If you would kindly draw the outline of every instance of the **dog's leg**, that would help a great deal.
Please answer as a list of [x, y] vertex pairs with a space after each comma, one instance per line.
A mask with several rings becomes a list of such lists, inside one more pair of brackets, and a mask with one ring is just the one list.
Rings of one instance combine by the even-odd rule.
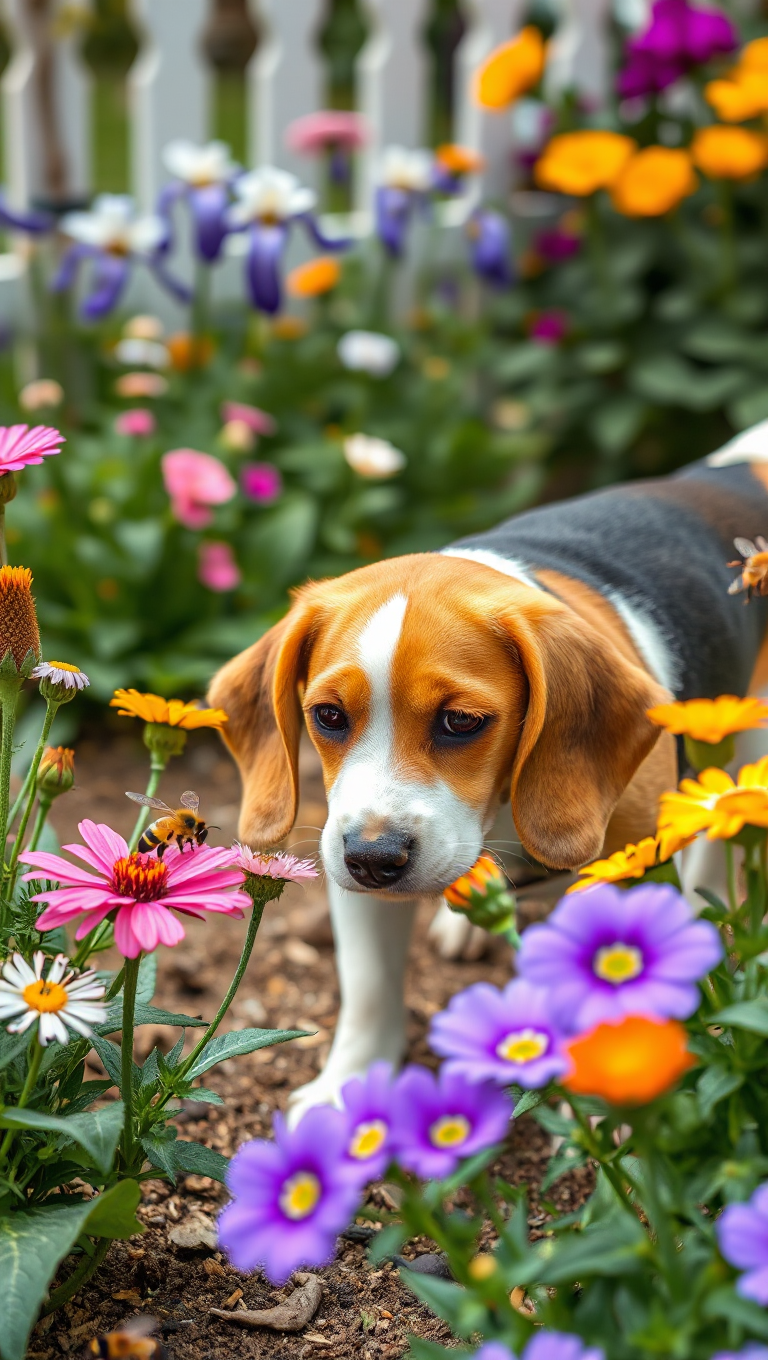
[[336, 1101], [341, 1086], [353, 1075], [363, 1073], [375, 1060], [384, 1059], [396, 1065], [401, 1061], [405, 1046], [404, 976], [409, 943], [417, 902], [349, 892], [338, 887], [329, 877], [328, 886], [341, 995], [341, 1010], [332, 1046], [326, 1065], [316, 1079], [292, 1093], [289, 1120], [294, 1125], [309, 1106]]

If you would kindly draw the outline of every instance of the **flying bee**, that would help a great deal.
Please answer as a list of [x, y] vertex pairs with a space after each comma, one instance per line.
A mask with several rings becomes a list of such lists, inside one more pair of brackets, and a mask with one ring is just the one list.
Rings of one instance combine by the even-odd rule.
[[158, 1328], [156, 1319], [147, 1315], [142, 1315], [127, 1322], [117, 1330], [94, 1337], [88, 1344], [87, 1353], [101, 1360], [164, 1360], [167, 1354], [160, 1340], [151, 1334]]
[[729, 562], [727, 566], [740, 568], [740, 575], [729, 586], [729, 595], [747, 591], [747, 604], [754, 593], [759, 596], [768, 595], [768, 542], [763, 536], [757, 536], [755, 542], [739, 537], [734, 540], [734, 545], [744, 560]]
[[155, 849], [160, 860], [166, 848], [175, 839], [179, 849], [182, 853], [185, 845], [195, 843], [200, 847], [206, 839], [210, 828], [198, 814], [199, 796], [188, 789], [179, 797], [180, 806], [174, 810], [161, 800], [141, 793], [126, 792], [126, 796], [136, 803], [159, 811], [164, 814], [149, 825], [142, 833], [138, 843], [139, 852], [148, 853]]

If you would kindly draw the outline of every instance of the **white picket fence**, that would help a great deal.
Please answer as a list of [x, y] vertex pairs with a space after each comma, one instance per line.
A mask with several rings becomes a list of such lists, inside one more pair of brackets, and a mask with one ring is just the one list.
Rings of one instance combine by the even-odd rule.
[[[208, 18], [208, 0], [131, 0], [132, 17], [141, 36], [141, 50], [129, 74], [130, 188], [142, 210], [151, 211], [166, 176], [162, 164], [162, 147], [175, 137], [202, 143], [211, 137], [213, 74], [202, 53], [201, 35]], [[6, 192], [9, 204], [23, 209], [49, 189], [36, 82], [46, 61], [53, 62], [55, 106], [52, 119], [61, 145], [60, 177], [69, 198], [88, 194], [91, 186], [91, 75], [78, 57], [76, 40], [65, 33], [51, 45], [31, 21], [24, 0], [0, 0], [0, 7], [12, 46], [12, 57], [0, 83], [4, 114]], [[393, 143], [413, 148], [425, 144], [428, 54], [421, 35], [429, 13], [429, 0], [363, 0], [370, 34], [356, 64], [356, 104], [367, 120], [371, 141], [355, 162], [354, 226], [361, 234], [370, 228], [370, 206], [381, 149]], [[324, 0], [248, 0], [262, 38], [246, 72], [248, 163], [283, 166], [312, 186], [321, 170], [317, 163], [297, 156], [285, 146], [284, 130], [291, 121], [325, 106], [324, 60], [316, 41], [326, 10]], [[519, 27], [526, 0], [462, 0], [466, 31], [456, 52], [453, 139], [483, 154], [487, 168], [453, 215], [465, 215], [479, 196], [496, 198], [509, 191], [511, 158], [510, 115], [482, 114], [471, 98], [472, 73], [484, 56]], [[606, 85], [607, 36], [612, 0], [552, 0], [559, 22], [550, 46], [546, 80], [550, 88], [571, 87], [599, 102]], [[16, 279], [24, 268], [23, 252], [0, 256], [0, 284]], [[613, 0], [623, 20], [641, 24], [647, 0]], [[52, 9], [64, 17], [72, 8], [70, 0], [52, 0]]]

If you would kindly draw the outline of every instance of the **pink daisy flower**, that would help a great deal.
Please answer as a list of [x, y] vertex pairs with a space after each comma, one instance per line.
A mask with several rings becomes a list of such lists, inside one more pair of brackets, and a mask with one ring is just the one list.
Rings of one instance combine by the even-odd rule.
[[235, 401], [224, 401], [220, 409], [221, 418], [226, 423], [238, 421], [244, 424], [257, 435], [270, 435], [276, 432], [277, 424], [273, 416], [259, 408], [252, 405]]
[[62, 847], [96, 871], [91, 873], [55, 854], [44, 852], [24, 852], [19, 858], [33, 870], [24, 876], [25, 882], [43, 876], [59, 882], [59, 888], [39, 893], [31, 899], [49, 904], [36, 922], [38, 930], [50, 930], [83, 916], [75, 937], [79, 940], [108, 916], [114, 919], [116, 946], [126, 958], [136, 958], [141, 951], [152, 952], [159, 943], [172, 946], [183, 940], [185, 931], [173, 912], [204, 918], [206, 911], [241, 917], [252, 901], [242, 889], [242, 875], [232, 849], [202, 846], [182, 854], [175, 845], [167, 848], [163, 859], [130, 852], [126, 841], [108, 826], [85, 819], [78, 827], [86, 845], [74, 844]]
[[247, 846], [235, 841], [232, 846], [232, 850], [236, 855], [235, 863], [242, 871], [256, 876], [282, 880], [288, 882], [299, 882], [317, 878], [318, 874], [317, 868], [311, 860], [302, 860], [295, 856], [282, 852], [260, 854], [252, 850]]
[[16, 472], [31, 464], [41, 464], [44, 456], [57, 454], [61, 451], [60, 446], [66, 439], [55, 427], [37, 426], [31, 429], [24, 423], [7, 427], [0, 426], [0, 475], [10, 472]]

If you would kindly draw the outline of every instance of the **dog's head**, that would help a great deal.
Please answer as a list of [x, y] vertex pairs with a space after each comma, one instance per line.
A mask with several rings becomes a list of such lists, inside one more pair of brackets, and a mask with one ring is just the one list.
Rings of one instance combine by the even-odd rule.
[[321, 845], [327, 871], [346, 889], [413, 894], [439, 892], [475, 861], [501, 799], [510, 796], [517, 834], [528, 853], [552, 868], [573, 868], [599, 855], [615, 803], [659, 735], [645, 711], [666, 693], [602, 634], [548, 594], [511, 579], [482, 564], [440, 555], [417, 555], [384, 562], [300, 589], [286, 617], [215, 676], [209, 700], [230, 714], [224, 736], [239, 765], [243, 783], [240, 837], [257, 848], [278, 842], [294, 823], [298, 797], [298, 749], [303, 717], [322, 762], [330, 810]]

